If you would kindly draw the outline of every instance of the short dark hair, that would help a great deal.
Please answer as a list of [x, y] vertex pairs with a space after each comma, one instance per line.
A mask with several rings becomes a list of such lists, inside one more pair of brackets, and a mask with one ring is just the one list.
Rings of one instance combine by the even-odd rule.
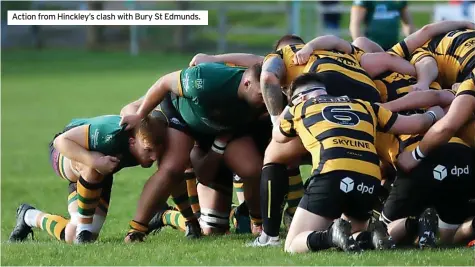
[[304, 40], [299, 36], [291, 34], [287, 34], [282, 37], [275, 43], [274, 47], [274, 51], [276, 51], [278, 47], [279, 47], [281, 43], [288, 42], [295, 42], [299, 44], [305, 44]]
[[325, 85], [324, 79], [323, 78], [321, 74], [315, 73], [306, 73], [297, 77], [291, 84], [289, 89], [288, 94], [289, 99], [291, 99], [297, 89], [302, 86], [312, 83], [321, 83]]
[[251, 76], [258, 81], [260, 81], [261, 71], [262, 73], [262, 67], [263, 63], [257, 63], [249, 68], [248, 70]]

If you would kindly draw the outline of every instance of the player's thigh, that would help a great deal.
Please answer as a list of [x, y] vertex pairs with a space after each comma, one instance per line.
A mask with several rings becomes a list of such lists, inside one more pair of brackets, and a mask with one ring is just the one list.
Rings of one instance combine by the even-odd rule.
[[165, 145], [165, 150], [163, 155], [159, 163], [159, 171], [169, 172], [175, 175], [182, 177], [185, 170], [189, 167], [190, 159], [190, 153], [194, 145], [194, 139], [190, 135], [186, 133], [172, 128], [167, 128], [167, 135]]
[[253, 178], [260, 177], [260, 173], [262, 168], [262, 164], [263, 160], [261, 155], [257, 148], [256, 144], [251, 136], [244, 136], [239, 138], [235, 139], [227, 145], [226, 150], [224, 155], [224, 159], [228, 167], [232, 170], [239, 176], [245, 179], [248, 178]]
[[278, 163], [282, 164], [289, 165], [295, 162], [308, 153], [308, 152], [303, 145], [300, 138], [293, 138], [290, 142], [284, 143], [279, 143], [273, 140], [269, 144], [265, 152], [264, 160], [264, 164], [271, 163]]

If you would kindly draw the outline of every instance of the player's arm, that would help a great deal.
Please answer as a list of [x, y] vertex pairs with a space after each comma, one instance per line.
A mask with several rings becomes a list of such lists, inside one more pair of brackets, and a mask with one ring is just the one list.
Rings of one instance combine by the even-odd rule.
[[361, 49], [366, 53], [370, 53], [385, 52], [383, 48], [378, 44], [366, 37], [357, 37], [352, 43], [352, 45], [357, 47]]
[[407, 116], [399, 115], [388, 110], [383, 107], [376, 104], [371, 104], [376, 115], [378, 119], [378, 129], [383, 132], [388, 132], [394, 134], [420, 134], [425, 132], [438, 120], [444, 116], [443, 110], [439, 107], [433, 107], [429, 109], [426, 113], [422, 114], [418, 114]]
[[102, 154], [95, 152], [89, 150], [89, 125], [85, 125], [81, 126], [75, 127], [63, 133], [55, 138], [53, 145], [56, 150], [70, 160], [78, 162], [97, 170], [103, 174], [109, 174], [116, 166], [119, 161], [117, 158], [108, 156], [104, 157]]
[[233, 53], [214, 55], [209, 55], [202, 53], [195, 55], [189, 64], [190, 67], [201, 63], [214, 62], [223, 62], [230, 63], [236, 65], [250, 68], [256, 64], [263, 62], [264, 57], [257, 55], [245, 53]]
[[438, 76], [439, 71], [436, 60], [431, 56], [429, 55], [422, 58], [415, 63], [415, 66], [417, 74], [417, 83], [411, 87], [416, 91], [428, 90], [430, 85]]
[[230, 135], [223, 135], [217, 137], [213, 143], [210, 150], [207, 152], [202, 149], [196, 145], [193, 149], [190, 154], [190, 158], [195, 172], [200, 182], [206, 185], [213, 181], [216, 177], [225, 152], [225, 149], [228, 143], [232, 136]]
[[121, 109], [120, 114], [122, 116], [128, 115], [131, 114], [135, 114], [139, 108], [143, 101], [143, 98], [141, 98], [128, 104]]
[[293, 121], [293, 116], [289, 107], [288, 105], [279, 117], [277, 121], [278, 122], [274, 124], [273, 129], [272, 136], [273, 140], [279, 143], [285, 143], [289, 142], [297, 136], [296, 130], [294, 129], [292, 119]]
[[181, 86], [180, 75], [181, 71], [178, 71], [167, 74], [159, 79], [150, 87], [145, 96], [142, 102], [137, 110], [134, 114], [127, 115], [122, 117], [120, 124], [122, 125], [127, 124], [127, 130], [134, 128], [140, 121], [142, 119], [146, 117], [164, 98], [168, 92], [172, 92], [178, 95], [183, 95]]
[[420, 47], [430, 39], [440, 34], [446, 33], [446, 32], [459, 29], [466, 28], [471, 29], [475, 29], [475, 24], [469, 21], [440, 21], [442, 22], [437, 22], [426, 25], [417, 31], [413, 33], [404, 39], [404, 42], [407, 47], [407, 51], [409, 55], [413, 53], [416, 49]]
[[384, 52], [380, 52], [376, 53], [366, 53], [361, 56], [360, 64], [373, 79], [382, 73], [388, 71], [396, 72], [413, 76], [417, 75], [416, 74], [416, 70], [414, 66], [408, 61], [400, 57]]
[[263, 64], [262, 69], [260, 80], [260, 84], [265, 104], [273, 122], [274, 123], [283, 110], [283, 99], [281, 87], [281, 80], [284, 79], [286, 72], [284, 61], [278, 56], [272, 56], [266, 60]]
[[354, 47], [348, 42], [336, 36], [332, 35], [327, 35], [321, 36], [315, 38], [309, 42], [300, 50], [296, 53], [293, 59], [293, 63], [299, 65], [303, 65], [307, 63], [312, 53], [316, 50], [335, 50], [350, 54], [354, 52]]
[[460, 95], [455, 98], [450, 107], [446, 115], [439, 121], [435, 125], [431, 127], [414, 151], [401, 153], [398, 159], [398, 166], [405, 171], [409, 171], [418, 165], [419, 161], [436, 148], [448, 142], [452, 137], [456, 135], [457, 131], [463, 127], [472, 117], [475, 109], [475, 97], [472, 95]]
[[349, 28], [351, 36], [353, 40], [356, 40], [356, 38], [364, 36], [362, 29], [362, 25], [367, 12], [366, 8], [362, 5], [361, 1], [355, 1], [355, 2], [351, 9], [350, 22]]
[[408, 36], [414, 32], [415, 32], [415, 28], [413, 23], [413, 19], [406, 2], [404, 7], [401, 9], [401, 13], [402, 29], [405, 36]]
[[417, 109], [430, 107], [435, 106], [445, 107], [450, 105], [456, 96], [449, 90], [428, 90], [426, 91], [417, 91], [411, 92], [402, 97], [392, 101], [380, 105], [393, 112], [397, 112], [409, 110], [413, 110]]

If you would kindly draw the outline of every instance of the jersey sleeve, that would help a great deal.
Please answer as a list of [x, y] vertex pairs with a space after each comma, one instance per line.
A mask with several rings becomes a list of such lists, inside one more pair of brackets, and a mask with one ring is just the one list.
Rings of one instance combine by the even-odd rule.
[[281, 49], [277, 50], [276, 52], [268, 54], [264, 59], [263, 62], [264, 62], [270, 59], [270, 58], [277, 57], [283, 58], [283, 53]]
[[398, 56], [407, 60], [411, 59], [410, 58], [410, 56], [408, 48], [404, 40], [395, 45], [387, 51], [387, 53]]
[[394, 113], [377, 104], [371, 103], [371, 105], [374, 111], [377, 118], [378, 126], [378, 130], [382, 132], [388, 132], [394, 124], [397, 119], [398, 115], [397, 113]]
[[410, 59], [410, 62], [413, 64], [417, 63], [417, 62], [426, 57], [433, 57], [431, 53], [426, 46], [422, 46], [424, 47], [417, 48], [412, 55]]
[[430, 89], [437, 90], [442, 90], [442, 86], [437, 82], [436, 81], [432, 82], [429, 86]]
[[280, 123], [279, 127], [281, 132], [284, 136], [291, 137], [296, 137], [297, 133], [294, 126], [294, 120], [293, 122], [294, 117], [293, 115], [295, 106], [291, 108], [287, 109], [284, 114], [284, 116]]
[[89, 125], [87, 134], [88, 138], [88, 150], [100, 152], [107, 155], [116, 149], [120, 144], [119, 136], [121, 132], [125, 129], [125, 125], [121, 126], [117, 123], [91, 123]]
[[352, 48], [352, 53], [351, 53], [359, 62], [361, 61], [361, 57], [365, 54], [364, 50], [361, 49], [351, 44], [350, 44]]
[[193, 66], [188, 68], [187, 68], [180, 71], [179, 76], [179, 96], [185, 97], [189, 97], [189, 98], [193, 97], [196, 92], [192, 87], [194, 87], [192, 83], [196, 80], [199, 79], [199, 67], [197, 66]]
[[465, 95], [471, 95], [475, 97], [475, 70], [473, 70], [471, 74], [461, 83], [457, 91], [457, 92], [456, 96]]

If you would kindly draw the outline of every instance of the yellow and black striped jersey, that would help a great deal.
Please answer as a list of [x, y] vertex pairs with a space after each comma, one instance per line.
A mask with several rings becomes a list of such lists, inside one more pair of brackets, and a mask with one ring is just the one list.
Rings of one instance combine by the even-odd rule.
[[[315, 50], [305, 65], [295, 65], [293, 62], [294, 55], [305, 46], [303, 44], [299, 45], [287, 45], [273, 53], [266, 56], [265, 61], [273, 57], [279, 57], [283, 60], [286, 70], [286, 76], [281, 87], [288, 87], [295, 78], [305, 73], [321, 73], [323, 78], [328, 82], [327, 90], [331, 93], [337, 93], [342, 92], [342, 95], [347, 95], [351, 97], [357, 97], [369, 100], [375, 96], [379, 98], [376, 86], [367, 73], [360, 65], [360, 61], [364, 51], [356, 47], [352, 46], [352, 53], [348, 54], [337, 51]], [[349, 89], [348, 93], [344, 91], [345, 89]], [[366, 91], [370, 96], [366, 97]]]
[[[411, 86], [417, 83], [417, 79], [413, 76], [401, 74], [396, 72], [384, 72], [374, 79], [374, 83], [375, 83], [380, 94], [383, 102], [387, 102], [392, 101], [401, 97], [405, 95], [411, 91]], [[436, 90], [440, 90], [441, 86], [437, 82], [433, 82], [430, 86], [430, 88]]]
[[437, 81], [441, 84], [443, 88], [450, 88], [454, 83], [464, 81], [475, 68], [475, 30], [465, 29], [467, 30], [456, 30], [443, 34], [437, 36], [428, 41], [421, 47], [415, 50], [413, 54], [409, 56], [407, 47], [403, 41], [396, 45], [391, 49], [388, 52], [392, 53], [410, 60], [413, 64], [425, 57], [429, 56], [434, 58], [438, 64], [439, 74]]
[[[471, 95], [475, 97], [475, 69], [474, 69], [469, 76], [467, 76], [465, 80], [461, 83], [457, 91], [457, 96], [462, 95]], [[475, 57], [474, 60], [472, 61], [475, 61]]]
[[352, 171], [372, 176], [381, 179], [380, 162], [375, 146], [375, 141], [377, 129], [384, 132], [390, 129], [396, 120], [398, 115], [376, 104], [344, 97], [319, 96], [300, 103], [288, 109], [285, 113], [280, 125], [281, 132], [286, 136], [292, 137], [299, 136], [304, 146], [312, 154], [313, 176], [339, 170]]

